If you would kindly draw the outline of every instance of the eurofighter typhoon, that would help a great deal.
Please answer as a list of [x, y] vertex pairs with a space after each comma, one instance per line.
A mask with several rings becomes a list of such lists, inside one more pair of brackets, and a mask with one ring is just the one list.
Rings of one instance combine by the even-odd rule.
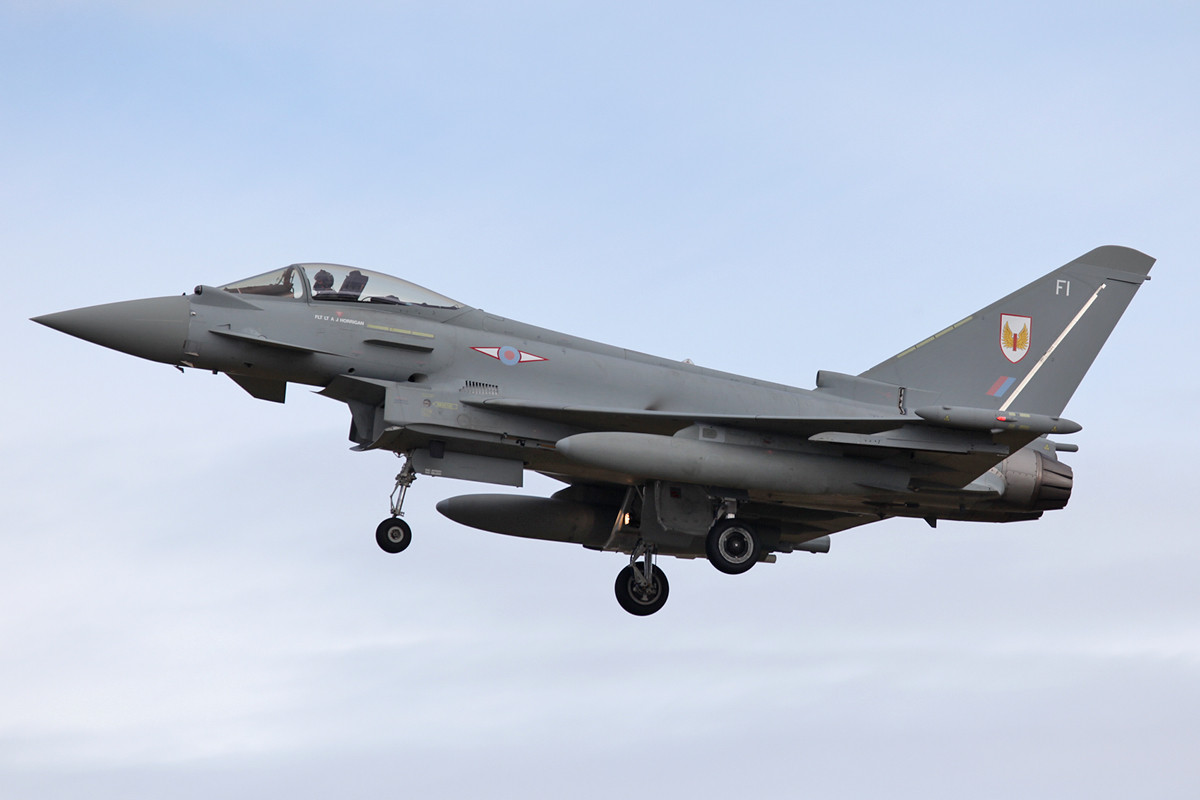
[[177, 367], [223, 372], [255, 398], [283, 403], [288, 383], [305, 384], [348, 406], [353, 449], [390, 451], [405, 458], [391, 497], [391, 515], [376, 528], [377, 543], [390, 554], [406, 550], [413, 536], [400, 508], [418, 474], [519, 487], [528, 469], [566, 484], [550, 498], [475, 493], [443, 500], [437, 510], [453, 521], [485, 531], [576, 544], [629, 557], [615, 582], [616, 599], [629, 614], [650, 615], [664, 606], [670, 588], [658, 556], [703, 557], [723, 573], [740, 574], [785, 552], [827, 553], [831, 534], [893, 517], [994, 522], [1028, 521], [1068, 504], [1074, 473], [1057, 455], [1078, 449], [1057, 439], [1082, 429], [1061, 413], [1155, 260], [1132, 249], [1107, 245], [1093, 250], [858, 375], [819, 371], [812, 391], [770, 383], [634, 352], [495, 316], [393, 276], [334, 264], [301, 263], [218, 287], [200, 285], [189, 295], [117, 302], [40, 316], [34, 321], [100, 345]]

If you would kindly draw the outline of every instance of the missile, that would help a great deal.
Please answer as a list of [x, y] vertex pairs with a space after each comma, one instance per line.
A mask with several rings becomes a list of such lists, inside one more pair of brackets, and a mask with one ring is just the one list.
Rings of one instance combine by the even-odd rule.
[[907, 471], [868, 460], [813, 454], [767, 447], [708, 442], [680, 437], [626, 432], [590, 432], [569, 436], [557, 442], [556, 449], [568, 459], [584, 465], [654, 479], [706, 486], [796, 495], [821, 494], [863, 495], [878, 491], [907, 491], [910, 476]]
[[1017, 431], [1044, 434], [1070, 434], [1083, 430], [1081, 425], [1068, 419], [1045, 415], [977, 408], [942, 406], [917, 408], [914, 413], [931, 424], [962, 429], [1012, 431]]
[[481, 530], [525, 538], [575, 543], [591, 547], [602, 547], [610, 537], [618, 509], [561, 499], [499, 494], [476, 494], [452, 497], [439, 502], [436, 507], [441, 514], [458, 523]]

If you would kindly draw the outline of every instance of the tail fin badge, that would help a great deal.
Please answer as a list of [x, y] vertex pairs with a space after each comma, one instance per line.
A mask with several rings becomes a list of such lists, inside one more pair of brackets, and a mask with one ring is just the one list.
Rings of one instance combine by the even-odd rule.
[[1002, 314], [1000, 321], [1000, 346], [1005, 357], [1012, 363], [1019, 363], [1028, 353], [1030, 348], [1032, 320], [1029, 316]]

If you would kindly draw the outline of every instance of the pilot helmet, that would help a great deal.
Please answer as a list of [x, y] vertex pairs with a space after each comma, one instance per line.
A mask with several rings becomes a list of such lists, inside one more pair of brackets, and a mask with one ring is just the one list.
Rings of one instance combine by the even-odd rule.
[[322, 269], [317, 272], [314, 278], [313, 285], [314, 291], [327, 291], [332, 289], [333, 283], [333, 275], [326, 270]]

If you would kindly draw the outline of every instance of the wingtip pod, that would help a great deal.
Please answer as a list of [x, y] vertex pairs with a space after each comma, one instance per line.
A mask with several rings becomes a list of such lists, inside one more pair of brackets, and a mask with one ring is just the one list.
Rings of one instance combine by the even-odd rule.
[[1046, 415], [988, 409], [944, 406], [917, 408], [914, 413], [931, 424], [962, 429], [1019, 431], [1042, 434], [1069, 434], [1081, 431], [1083, 427], [1078, 423], [1068, 419]]

